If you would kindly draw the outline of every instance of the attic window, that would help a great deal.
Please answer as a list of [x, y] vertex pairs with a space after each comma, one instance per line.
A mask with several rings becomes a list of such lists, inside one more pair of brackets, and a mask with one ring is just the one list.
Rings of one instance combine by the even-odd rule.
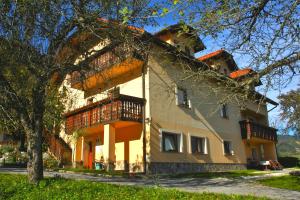
[[191, 108], [190, 101], [188, 100], [187, 91], [185, 89], [176, 87], [175, 89], [176, 105], [186, 107]]
[[224, 75], [228, 75], [228, 70], [225, 68], [223, 69]]
[[88, 97], [87, 102], [88, 105], [93, 103], [94, 102], [94, 98], [92, 97], [93, 98], [89, 98]]
[[228, 119], [228, 108], [227, 104], [222, 104], [220, 109], [220, 113], [221, 117], [226, 119], [227, 117]]

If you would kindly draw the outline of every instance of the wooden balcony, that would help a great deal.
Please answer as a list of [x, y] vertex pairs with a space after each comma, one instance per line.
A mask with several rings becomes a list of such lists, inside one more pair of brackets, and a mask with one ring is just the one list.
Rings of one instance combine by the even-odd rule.
[[90, 64], [92, 70], [85, 72], [79, 73], [81, 72], [73, 72], [71, 76], [71, 87], [82, 90], [92, 89], [96, 87], [104, 88], [101, 86], [106, 84], [105, 83], [118, 78], [121, 76], [129, 77], [131, 73], [132, 75], [137, 70], [141, 71], [142, 64], [144, 63], [142, 57], [136, 51], [129, 48], [123, 45], [119, 45], [104, 53], [94, 60]]
[[144, 103], [144, 99], [139, 98], [125, 95], [118, 95], [117, 97], [109, 98], [96, 102], [75, 110], [65, 114], [66, 120], [65, 127], [65, 131], [67, 134], [71, 134], [75, 131], [84, 128], [95, 126], [99, 124], [105, 124], [112, 123], [117, 121], [121, 121], [142, 122], [142, 110]]
[[240, 123], [242, 139], [246, 139], [249, 140], [253, 138], [265, 139], [266, 140], [273, 141], [277, 142], [277, 129], [252, 122], [248, 120], [244, 120], [239, 122]]

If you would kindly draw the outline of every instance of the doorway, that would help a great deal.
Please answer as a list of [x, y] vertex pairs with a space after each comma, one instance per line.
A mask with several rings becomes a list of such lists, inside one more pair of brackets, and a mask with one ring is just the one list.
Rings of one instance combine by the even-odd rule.
[[91, 169], [93, 168], [93, 153], [92, 148], [93, 150], [92, 146], [92, 142], [90, 141], [88, 144], [89, 151], [88, 154], [88, 168]]

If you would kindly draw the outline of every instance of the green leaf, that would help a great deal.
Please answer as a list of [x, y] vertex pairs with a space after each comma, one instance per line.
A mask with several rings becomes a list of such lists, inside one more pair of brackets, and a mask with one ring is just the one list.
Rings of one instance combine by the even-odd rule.
[[165, 16], [169, 11], [169, 9], [167, 8], [163, 8], [162, 11], [161, 16]]
[[180, 0], [173, 0], [173, 4], [176, 5], [177, 5]]

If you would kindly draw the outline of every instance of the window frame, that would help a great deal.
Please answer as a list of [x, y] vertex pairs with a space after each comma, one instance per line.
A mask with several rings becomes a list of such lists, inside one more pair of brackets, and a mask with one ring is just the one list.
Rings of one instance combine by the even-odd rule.
[[[223, 153], [225, 156], [229, 156], [234, 155], [232, 141], [230, 140], [223, 140], [222, 144], [223, 146]], [[228, 142], [229, 144], [229, 152], [226, 152], [225, 147], [225, 142]]]
[[[182, 107], [186, 108], [190, 108], [191, 110], [191, 102], [188, 98], [188, 94], [186, 89], [178, 86], [175, 86], [175, 91], [176, 105]], [[183, 101], [182, 103], [180, 102], [179, 101], [179, 91], [182, 91], [183, 93]]]
[[226, 119], [230, 118], [229, 117], [228, 112], [228, 104], [225, 103], [221, 105], [220, 110], [220, 114], [221, 118]]
[[[176, 131], [165, 129], [159, 129], [160, 143], [160, 152], [167, 153], [183, 153], [183, 132]], [[168, 134], [172, 135], [170, 134], [176, 135], [177, 139], [176, 137], [177, 148], [176, 146], [177, 151], [165, 151], [164, 142], [165, 141], [164, 138], [164, 133]]]
[[[208, 138], [202, 135], [196, 134], [191, 134], [190, 132], [188, 136], [189, 140], [189, 153], [195, 155], [199, 154], [200, 155], [208, 155]], [[192, 137], [202, 139], [204, 139], [203, 153], [199, 152], [193, 152], [192, 149], [193, 151], [192, 146]]]

